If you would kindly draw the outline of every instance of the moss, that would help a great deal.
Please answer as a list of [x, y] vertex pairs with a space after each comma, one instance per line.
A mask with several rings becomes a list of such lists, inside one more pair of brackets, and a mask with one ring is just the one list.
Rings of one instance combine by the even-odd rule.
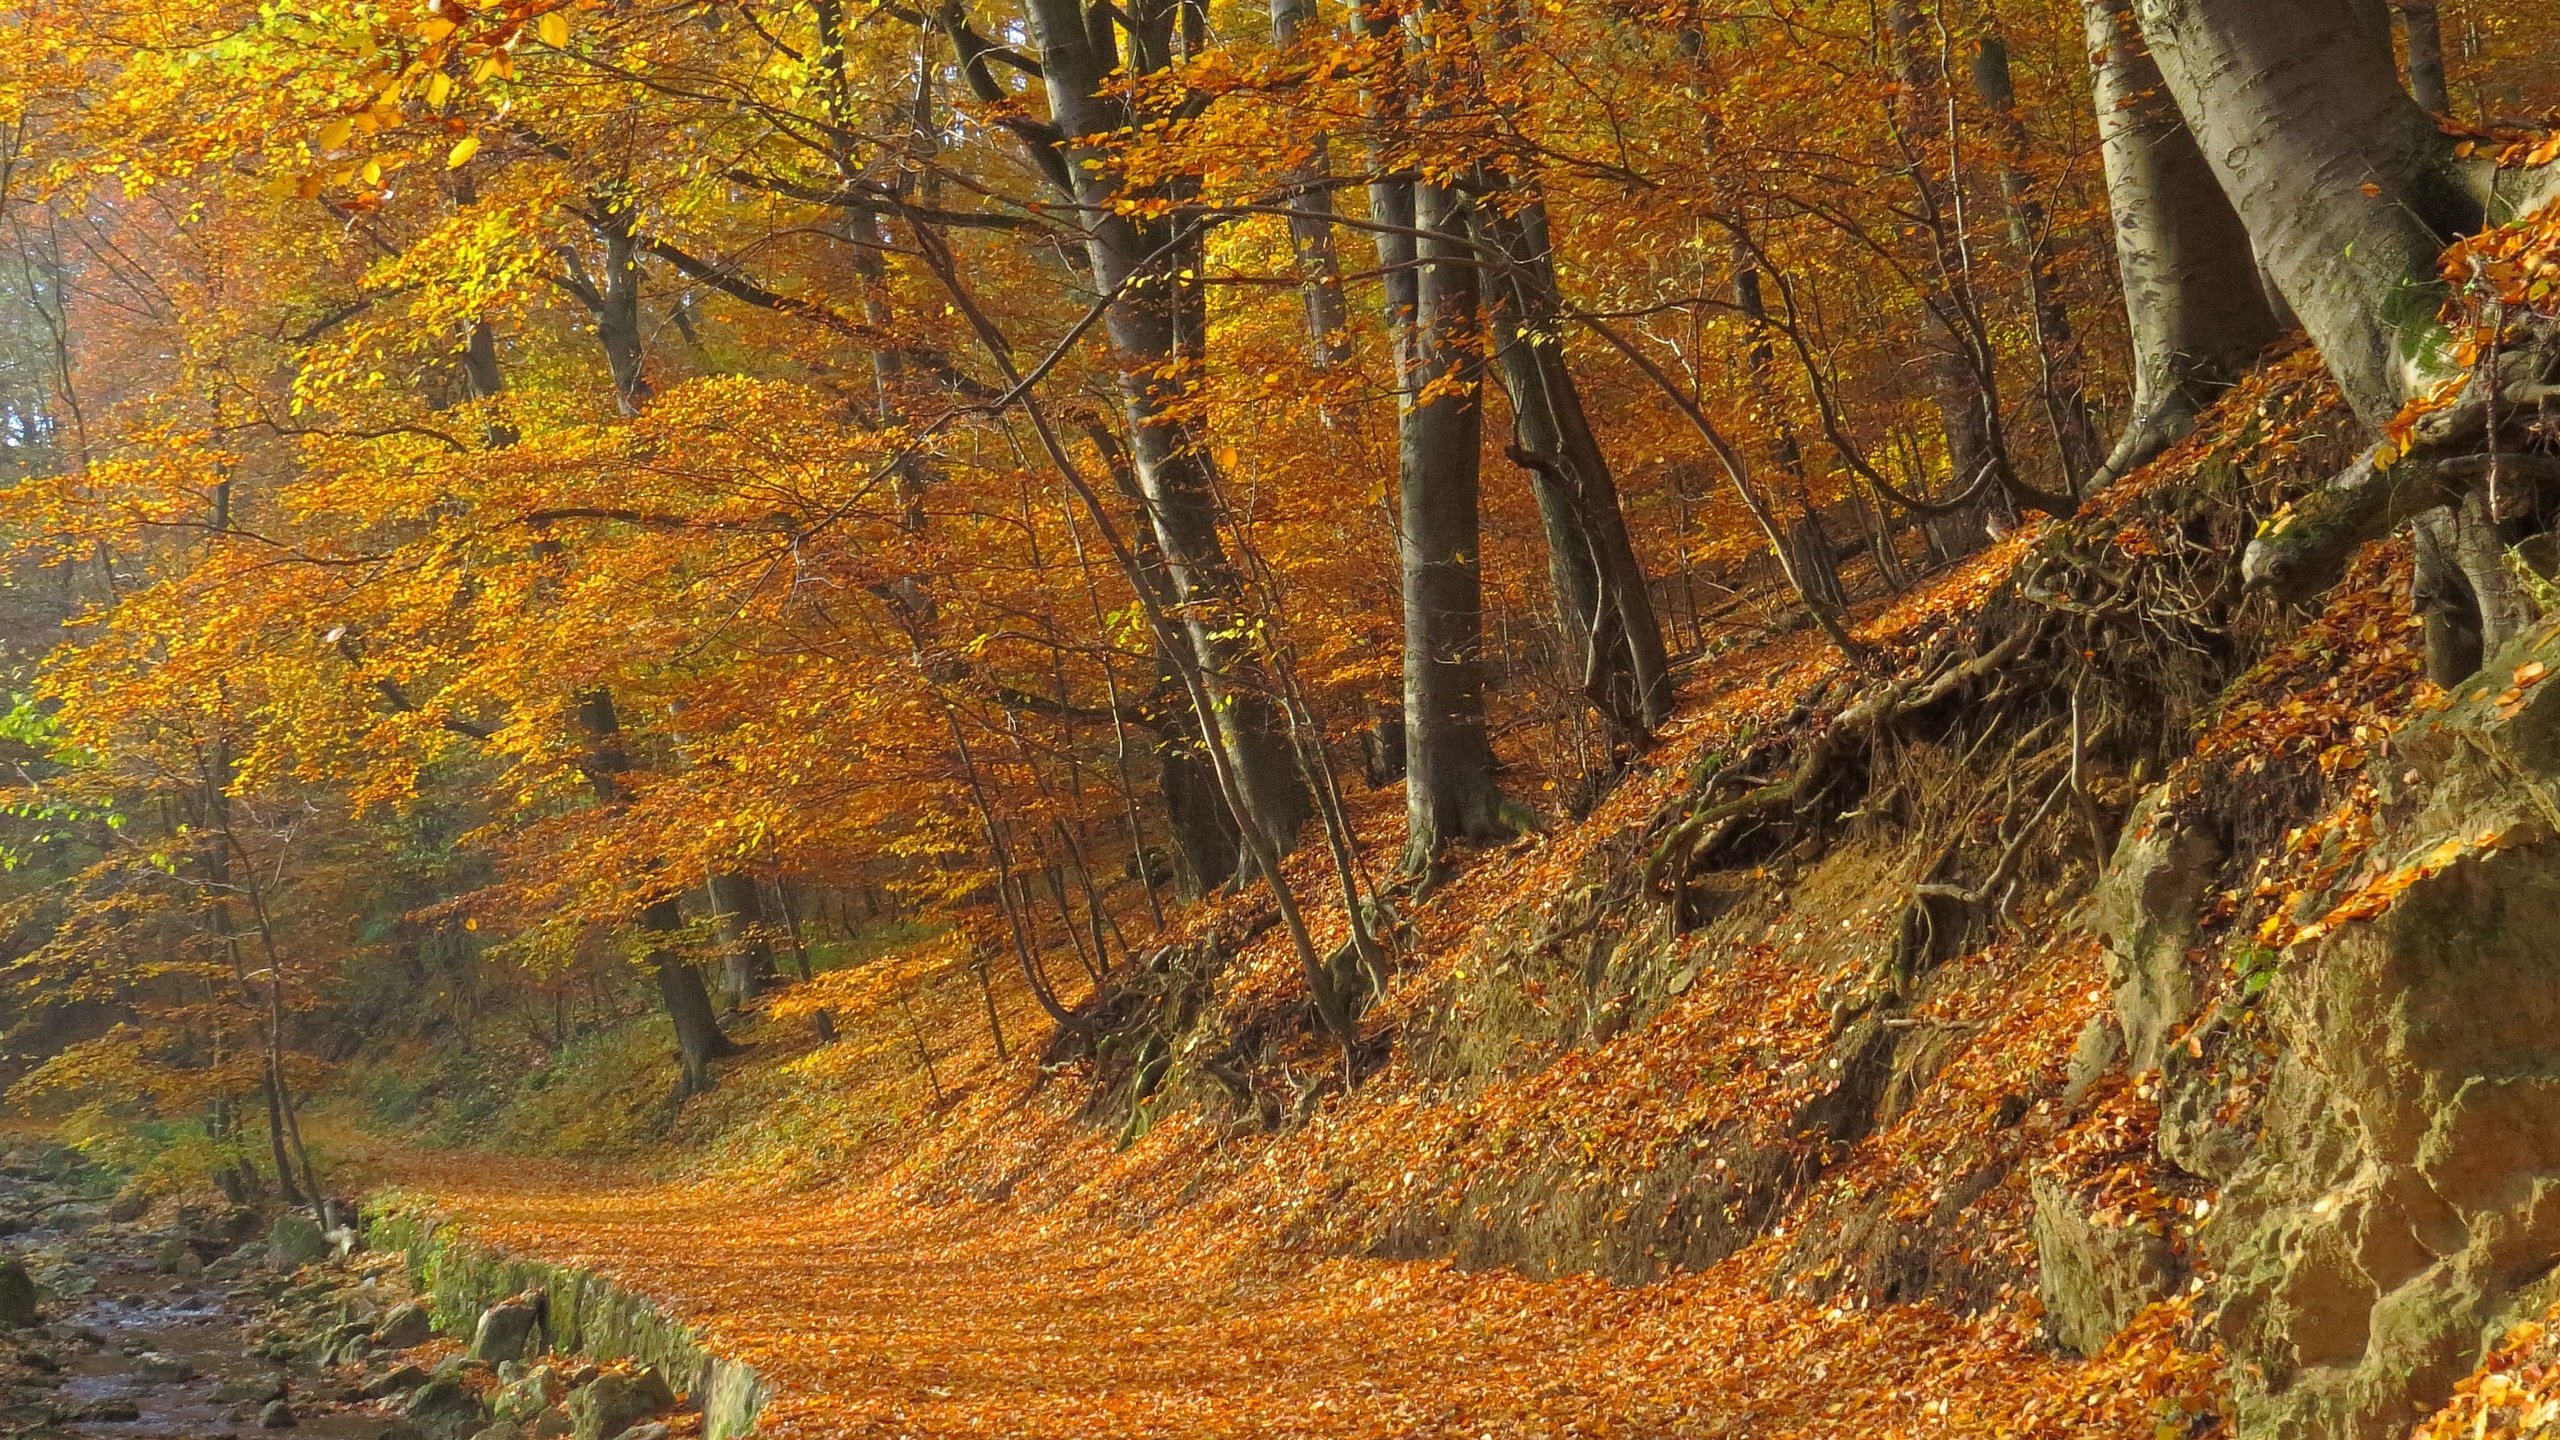
[[440, 1331], [468, 1337], [485, 1308], [520, 1294], [536, 1291], [546, 1298], [552, 1347], [605, 1361], [628, 1360], [652, 1367], [689, 1390], [704, 1413], [706, 1440], [723, 1440], [750, 1432], [767, 1396], [766, 1386], [752, 1368], [708, 1350], [693, 1331], [644, 1298], [591, 1271], [518, 1258], [464, 1238], [416, 1199], [396, 1194], [384, 1198], [366, 1227], [370, 1247], [402, 1253]]

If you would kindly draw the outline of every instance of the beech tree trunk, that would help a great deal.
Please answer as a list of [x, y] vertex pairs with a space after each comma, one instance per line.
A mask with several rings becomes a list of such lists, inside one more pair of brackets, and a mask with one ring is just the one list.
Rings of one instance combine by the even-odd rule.
[[2402, 88], [2385, 32], [2353, 0], [2136, 0], [2136, 12], [2169, 91], [2282, 295], [2307, 329], [2360, 419], [2375, 429], [2397, 411], [2440, 334], [2434, 265], [2445, 241], [2482, 223], [2483, 207], [2462, 185], [2452, 166], [2451, 140]]
[[[1945, 190], [1935, 172], [1936, 152], [1947, 140], [1943, 103], [1946, 77], [1931, 44], [1932, 31], [1915, 0], [1893, 0], [1885, 14], [1886, 29], [1897, 58], [1900, 81], [1896, 110], [1921, 221], [1935, 247], [1940, 283], [1930, 308], [1946, 343], [1929, 351], [1927, 368], [1945, 442], [1951, 491], [1961, 493], [2001, 466], [2003, 447], [1997, 431], [1997, 407], [1989, 393], [1961, 313], [1968, 307], [1961, 265], [1950, 258], [1953, 222]], [[1925, 523], [1934, 542], [1949, 559], [1976, 550], [1993, 530], [2015, 525], [2015, 510], [1994, 480], [1980, 508], [1931, 516]]]
[[[1281, 720], [1255, 658], [1238, 633], [1242, 588], [1219, 535], [1215, 477], [1205, 437], [1177, 414], [1182, 388], [1172, 365], [1182, 351], [1186, 317], [1197, 317], [1198, 286], [1176, 277], [1179, 264], [1147, 265], [1174, 237], [1162, 224], [1141, 224], [1114, 208], [1117, 185], [1107, 166], [1084, 164], [1129, 120], [1108, 79], [1122, 65], [1110, 10], [1086, 12], [1072, 0], [1034, 0], [1030, 7], [1054, 124], [1064, 137], [1063, 158], [1088, 231], [1087, 254], [1095, 289], [1117, 296], [1104, 321], [1119, 362], [1118, 381], [1135, 469], [1187, 634], [1214, 695], [1214, 732], [1255, 826], [1275, 854], [1287, 854], [1313, 811]], [[1161, 68], [1166, 56], [1139, 55], [1133, 68]]]
[[[1294, 190], [1288, 201], [1290, 232], [1300, 273], [1312, 361], [1317, 369], [1329, 369], [1348, 361], [1352, 355], [1348, 310], [1335, 239], [1335, 210], [1329, 183], [1329, 137], [1319, 130], [1309, 138], [1309, 154], [1286, 174]], [[1288, 49], [1316, 17], [1313, 0], [1271, 0], [1268, 7], [1274, 47]]]
[[1992, 113], [2002, 144], [2001, 188], [2010, 214], [2012, 239], [2025, 265], [2030, 314], [2035, 325], [2039, 363], [2039, 387], [2067, 486], [2076, 492], [2100, 464], [2095, 426], [2081, 378], [2077, 343], [2063, 297], [2050, 239], [2048, 217], [2028, 172], [2029, 136], [2016, 99], [2007, 46], [1996, 30], [1978, 39], [1973, 68], [1974, 85], [1980, 99]]
[[2420, 106], [2435, 115], [2449, 115], [2452, 109], [2445, 63], [2439, 0], [2398, 0], [2394, 7], [2405, 44], [2410, 93]]
[[1453, 188], [1424, 180], [1413, 187], [1420, 268], [1415, 330], [1420, 386], [1404, 413], [1400, 432], [1401, 570], [1403, 596], [1409, 871], [1427, 872], [1448, 844], [1506, 838], [1515, 832], [1494, 778], [1481, 675], [1482, 584], [1479, 497], [1482, 432], [1482, 321], [1478, 268], [1466, 239], [1465, 204]]
[[[707, 1092], [712, 1087], [710, 1061], [737, 1053], [739, 1048], [721, 1031], [711, 998], [698, 970], [674, 946], [653, 942], [645, 953], [676, 1036], [681, 1075], [678, 1095], [689, 1096]], [[678, 932], [683, 924], [679, 902], [672, 897], [651, 903], [642, 913], [641, 930], [657, 938]]]
[[723, 986], [732, 1009], [765, 993], [775, 978], [774, 954], [769, 939], [763, 934], [764, 912], [759, 886], [752, 876], [735, 870], [714, 872], [707, 886], [723, 946]]
[[1566, 361], [1561, 326], [1562, 306], [1545, 206], [1534, 199], [1506, 216], [1496, 207], [1476, 211], [1483, 242], [1508, 262], [1490, 274], [1490, 315], [1499, 367], [1514, 416], [1516, 458], [1527, 471], [1541, 512], [1558, 621], [1569, 652], [1581, 658], [1583, 692], [1600, 711], [1627, 732], [1646, 733], [1668, 718], [1673, 700], [1667, 652], [1644, 572], [1633, 551], [1615, 484]]
[[[702, 1093], [710, 1088], [709, 1061], [737, 1053], [738, 1049], [721, 1030], [711, 1000], [697, 969], [672, 945], [653, 942], [645, 953], [678, 1041], [681, 1074], [679, 1097]], [[578, 697], [578, 721], [594, 740], [586, 763], [591, 786], [599, 803], [618, 804], [623, 794], [621, 778], [630, 765], [620, 737], [618, 714], [610, 692], [596, 688]], [[651, 936], [671, 935], [682, 928], [681, 906], [676, 898], [668, 897], [645, 904], [640, 915], [640, 931]]]
[[2264, 292], [2249, 235], [2178, 111], [2133, 17], [2130, 0], [2085, 0], [2084, 17], [2093, 67], [2095, 106], [2134, 360], [2134, 390], [2127, 424], [2092, 483], [2101, 485], [2141, 467], [2192, 428], [2195, 416], [2282, 332]]

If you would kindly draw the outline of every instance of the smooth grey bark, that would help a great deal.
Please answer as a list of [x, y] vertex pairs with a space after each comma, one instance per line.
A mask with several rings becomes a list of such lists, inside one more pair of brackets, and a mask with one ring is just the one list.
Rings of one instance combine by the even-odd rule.
[[1403, 594], [1408, 833], [1406, 869], [1426, 872], [1448, 844], [1507, 838], [1515, 832], [1508, 803], [1495, 785], [1481, 674], [1482, 580], [1479, 498], [1482, 433], [1482, 316], [1478, 265], [1467, 238], [1463, 199], [1449, 186], [1422, 180], [1413, 187], [1420, 268], [1415, 326], [1420, 387], [1403, 413], [1400, 429], [1400, 569]]
[[2168, 89], [2282, 295], [2308, 331], [2359, 418], [2374, 429], [2394, 414], [2432, 360], [2438, 337], [2435, 262], [2446, 240], [2480, 225], [2484, 210], [2453, 169], [2451, 142], [2401, 87], [2387, 38], [2356, 0], [2136, 0], [2136, 13]]
[[[1198, 667], [1213, 689], [1210, 720], [1253, 824], [1276, 855], [1289, 852], [1313, 812], [1279, 714], [1240, 628], [1243, 588], [1219, 536], [1216, 482], [1204, 437], [1176, 415], [1182, 382], [1170, 374], [1188, 331], [1197, 342], [1199, 287], [1176, 279], [1177, 264], [1140, 272], [1175, 237], [1161, 226], [1142, 224], [1115, 210], [1116, 184], [1107, 167], [1084, 164], [1129, 118], [1106, 79], [1122, 65], [1110, 9], [1081, 10], [1074, 0], [1032, 0], [1028, 12], [1038, 42], [1053, 124], [1063, 137], [1064, 167], [1088, 232], [1087, 255], [1096, 292], [1118, 295], [1103, 321], [1119, 362], [1117, 377], [1135, 470]], [[1131, 59], [1133, 69], [1163, 68], [1163, 35]]]
[[564, 255], [571, 270], [563, 285], [590, 310], [612, 379], [618, 408], [626, 415], [636, 414], [654, 393], [646, 375], [640, 303], [641, 286], [636, 215], [628, 198], [608, 196], [597, 199], [588, 220], [605, 247], [600, 274], [588, 275], [572, 249]]
[[1506, 262], [1488, 274], [1489, 311], [1498, 365], [1515, 420], [1513, 458], [1527, 470], [1541, 514], [1558, 621], [1569, 652], [1580, 658], [1583, 694], [1611, 721], [1630, 733], [1647, 733], [1668, 719], [1673, 699], [1667, 652], [1646, 575], [1633, 549], [1613, 475], [1594, 432], [1566, 358], [1561, 322], [1563, 308], [1545, 206], [1533, 199], [1509, 215], [1474, 209], [1482, 241]]
[[2396, 0], [2394, 8], [2405, 45], [2410, 92], [2417, 103], [2433, 114], [2449, 115], [2452, 109], [2445, 62], [2439, 0]]
[[[1310, 138], [1310, 154], [1285, 174], [1293, 190], [1288, 203], [1291, 238], [1300, 273], [1312, 362], [1321, 370], [1347, 363], [1352, 353], [1347, 301], [1338, 258], [1328, 157], [1329, 137], [1320, 130]], [[1294, 45], [1316, 17], [1313, 0], [1268, 0], [1273, 44], [1284, 50]]]
[[1805, 602], [1837, 614], [1847, 609], [1847, 594], [1839, 576], [1837, 558], [1814, 500], [1802, 449], [1794, 429], [1781, 412], [1775, 378], [1776, 357], [1757, 259], [1748, 246], [1737, 241], [1733, 248], [1733, 301], [1735, 309], [1753, 325], [1745, 356], [1753, 394], [1768, 435], [1767, 461], [1790, 484], [1798, 515], [1786, 530], [1786, 542], [1800, 593]]
[[2126, 427], [2091, 483], [2100, 485], [2138, 469], [2192, 429], [2195, 416], [2282, 332], [2267, 302], [2250, 236], [2180, 114], [2139, 31], [2128, 0], [2085, 0], [2084, 17], [2092, 63], [2096, 115], [2133, 354], [2134, 390]]
[[[710, 1088], [710, 1060], [738, 1053], [738, 1048], [722, 1031], [701, 974], [674, 945], [653, 938], [645, 954], [677, 1038], [681, 1073], [679, 1097], [702, 1093]], [[585, 765], [591, 788], [599, 803], [618, 804], [625, 793], [622, 778], [630, 766], [611, 692], [597, 688], [578, 697], [577, 719], [592, 741]], [[650, 901], [642, 907], [639, 927], [646, 936], [665, 937], [682, 930], [680, 901], [671, 896]]]

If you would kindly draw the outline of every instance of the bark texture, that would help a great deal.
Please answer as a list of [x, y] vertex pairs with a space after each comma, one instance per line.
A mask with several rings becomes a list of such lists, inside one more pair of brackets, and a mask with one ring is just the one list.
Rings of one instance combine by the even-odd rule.
[[2401, 87], [2387, 38], [2367, 8], [2345, 0], [2135, 0], [2137, 16], [2170, 93], [2284, 298], [2309, 332], [2358, 416], [2371, 428], [2388, 419], [2431, 363], [2439, 337], [2434, 263], [2447, 237], [2478, 227], [2483, 211], [2453, 173], [2450, 141]]
[[[1275, 853], [1286, 854], [1313, 811], [1280, 717], [1251, 649], [1238, 634], [1243, 589], [1220, 537], [1217, 483], [1205, 438], [1175, 413], [1182, 393], [1173, 362], [1199, 342], [1199, 287], [1178, 277], [1198, 271], [1181, 260], [1195, 245], [1160, 224], [1142, 224], [1115, 209], [1116, 182], [1106, 166], [1084, 164], [1129, 118], [1107, 79], [1124, 64], [1110, 9], [1083, 10], [1072, 0], [1034, 0], [1029, 9], [1054, 125], [1063, 137], [1063, 167], [1088, 224], [1087, 258], [1096, 292], [1117, 295], [1103, 322], [1119, 362], [1118, 381], [1133, 465], [1191, 645], [1215, 693], [1215, 733], [1255, 826]], [[1158, 70], [1169, 62], [1169, 27], [1160, 14], [1153, 25], [1142, 27], [1127, 62], [1131, 69]]]
[[1481, 679], [1481, 565], [1479, 504], [1483, 366], [1480, 292], [1460, 196], [1450, 187], [1422, 181], [1414, 186], [1420, 263], [1416, 339], [1421, 385], [1402, 416], [1400, 456], [1401, 529], [1408, 812], [1408, 869], [1426, 869], [1446, 844], [1504, 838], [1513, 833], [1494, 776]]
[[2134, 361], [2134, 394], [2126, 427], [2097, 475], [2100, 484], [2139, 468], [2193, 428], [2194, 417], [2280, 334], [2279, 320], [2268, 305], [2249, 235], [2169, 94], [2132, 13], [2131, 0], [2086, 0], [2084, 15], [2093, 67], [2093, 91]]

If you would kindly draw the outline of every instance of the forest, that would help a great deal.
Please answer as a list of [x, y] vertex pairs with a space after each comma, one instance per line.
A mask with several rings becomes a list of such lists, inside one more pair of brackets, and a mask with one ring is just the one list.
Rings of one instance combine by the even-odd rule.
[[346, 1437], [1333, 1435], [2531, 1437], [2560, 1429], [2560, 762], [2560, 250], [2560, 7], [2485, 0], [0, 0], [0, 1437], [227, 1434], [305, 1422]]

